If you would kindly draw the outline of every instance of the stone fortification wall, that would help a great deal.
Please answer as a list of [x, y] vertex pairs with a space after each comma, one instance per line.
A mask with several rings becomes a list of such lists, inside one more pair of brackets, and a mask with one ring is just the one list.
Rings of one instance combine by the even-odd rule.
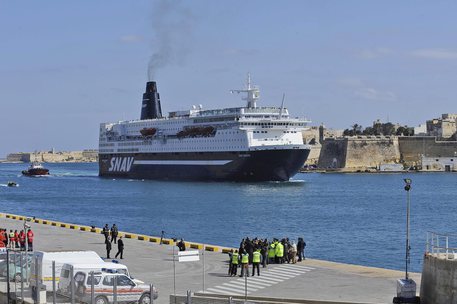
[[323, 169], [334, 168], [332, 169], [344, 168], [346, 165], [346, 155], [348, 142], [348, 138], [340, 138], [336, 139], [330, 138], [329, 139], [325, 139], [322, 145], [321, 150], [319, 157], [318, 163], [318, 167]]
[[398, 142], [398, 137], [381, 137], [359, 136], [348, 138], [346, 161], [346, 168], [350, 169], [363, 170], [373, 168], [378, 168], [382, 164], [400, 163], [400, 154]]
[[399, 137], [399, 146], [402, 158], [404, 162], [410, 165], [415, 165], [420, 163], [421, 157], [422, 155], [428, 157], [452, 157], [457, 156], [457, 141], [437, 141], [436, 137], [424, 136], [422, 137], [416, 136], [412, 137]]
[[310, 145], [310, 153], [305, 163], [305, 165], [317, 165], [317, 163], [318, 163], [322, 145], [318, 144]]
[[41, 162], [51, 162], [49, 163], [58, 162], [96, 162], [98, 159], [98, 152], [95, 150], [83, 150], [85, 151], [51, 152], [44, 151], [32, 153], [26, 152], [12, 153], [7, 155], [7, 161], [17, 162], [15, 161], [30, 162], [36, 161]]
[[393, 163], [398, 163], [400, 160], [400, 155], [398, 141], [396, 137], [381, 137], [359, 136], [357, 137], [349, 137], [334, 139], [326, 139], [322, 146], [318, 164], [318, 168], [329, 168], [342, 169], [350, 171], [365, 170], [375, 168], [379, 168], [380, 164]]
[[457, 259], [448, 259], [445, 257], [438, 257], [427, 254], [424, 257], [423, 268], [421, 280], [420, 295], [421, 304], [457, 304]]

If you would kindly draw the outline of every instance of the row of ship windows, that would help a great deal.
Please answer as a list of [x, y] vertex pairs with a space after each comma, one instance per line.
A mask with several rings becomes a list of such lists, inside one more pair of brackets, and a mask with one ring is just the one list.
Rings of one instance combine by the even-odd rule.
[[[158, 141], [154, 141], [134, 142], [124, 142], [118, 143], [118, 146], [148, 146], [153, 144], [154, 143], [164, 143], [163, 140], [156, 140]], [[195, 139], [191, 142], [193, 143], [197, 143], [214, 142], [227, 142], [244, 141], [244, 139], [241, 139], [233, 138], [231, 139]], [[175, 141], [169, 140], [171, 141], [166, 143], [168, 144], [181, 144], [181, 141], [186, 139], [182, 139], [178, 141], [174, 140]], [[102, 146], [102, 144], [99, 145]]]
[[[218, 131], [218, 134], [239, 134], [239, 131], [222, 131]], [[169, 129], [160, 129], [163, 131], [174, 131], [183, 130], [180, 128], [173, 128]], [[127, 131], [128, 134], [138, 134], [139, 130], [133, 130], [131, 131]]]
[[305, 126], [305, 123], [271, 123], [273, 122], [265, 123], [243, 123], [245, 122], [239, 124], [242, 126]]
[[[225, 146], [223, 147], [188, 147], [176, 148], [172, 149], [175, 151], [177, 150], [181, 151], [196, 150], [217, 150], [236, 149], [240, 149], [244, 147], [240, 146]], [[127, 149], [129, 148], [125, 148], [121, 149], [117, 149], [117, 152], [139, 152], [139, 148], [133, 148]], [[161, 148], [157, 148], [155, 149], [147, 149], [142, 151], [167, 151], [167, 149]], [[114, 152], [114, 150], [112, 149], [101, 149], [100, 152]]]
[[103, 147], [110, 147], [114, 146], [114, 143], [102, 143], [98, 146]]

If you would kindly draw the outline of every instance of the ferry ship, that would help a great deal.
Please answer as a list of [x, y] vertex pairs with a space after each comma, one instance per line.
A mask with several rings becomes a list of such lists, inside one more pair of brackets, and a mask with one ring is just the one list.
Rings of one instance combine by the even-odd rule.
[[281, 107], [257, 107], [260, 96], [260, 89], [252, 84], [248, 74], [246, 89], [230, 91], [245, 94], [246, 106], [211, 110], [206, 110], [200, 106], [192, 106], [191, 110], [170, 112], [167, 118], [162, 116], [161, 104], [156, 82], [147, 82], [142, 104], [141, 119], [100, 124], [99, 143], [99, 175], [106, 177], [121, 177], [135, 179], [197, 180], [234, 181], [288, 181], [304, 164], [311, 150], [303, 141], [302, 132], [308, 123], [307, 119], [291, 118], [283, 102]]

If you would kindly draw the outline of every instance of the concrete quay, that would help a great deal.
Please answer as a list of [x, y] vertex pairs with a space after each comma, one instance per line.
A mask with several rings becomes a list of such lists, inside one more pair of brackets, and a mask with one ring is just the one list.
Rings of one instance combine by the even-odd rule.
[[[293, 264], [271, 265], [261, 270], [260, 277], [248, 277], [248, 296], [259, 297], [327, 301], [331, 303], [392, 303], [392, 299], [396, 294], [396, 280], [404, 276], [403, 272], [331, 262], [313, 259], [307, 259], [301, 263]], [[228, 256], [220, 252], [204, 251], [204, 257], [200, 256], [200, 261], [183, 263], [175, 262], [175, 272], [173, 264], [173, 248], [177, 254], [177, 248], [171, 245], [161, 245], [155, 242], [124, 238], [124, 259], [119, 261], [127, 266], [134, 277], [152, 284], [158, 289], [159, 297], [154, 303], [170, 303], [169, 296], [174, 294], [185, 295], [187, 291], [223, 295], [244, 296], [244, 278], [227, 276], [228, 264]], [[48, 224], [29, 222], [35, 234], [34, 249], [46, 251], [95, 250], [102, 258], [106, 256], [104, 238], [101, 234], [73, 229], [60, 225], [53, 226]], [[22, 220], [0, 217], [0, 227], [8, 229], [20, 229], [24, 226]], [[420, 274], [413, 272], [410, 276], [420, 287]], [[114, 243], [111, 258], [115, 255], [117, 249]], [[318, 303], [304, 301], [301, 303]], [[117, 223], [121, 228], [123, 223]]]

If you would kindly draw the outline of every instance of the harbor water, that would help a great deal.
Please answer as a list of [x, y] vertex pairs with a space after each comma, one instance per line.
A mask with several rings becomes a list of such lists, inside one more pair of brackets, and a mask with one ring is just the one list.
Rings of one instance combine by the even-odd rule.
[[[405, 264], [406, 204], [407, 195], [404, 189], [404, 178], [412, 178], [411, 201], [411, 270], [421, 272], [422, 256], [426, 247], [426, 231], [447, 232], [456, 232], [455, 216], [457, 209], [457, 175], [452, 173], [370, 174], [327, 174], [317, 173], [297, 174], [291, 182], [244, 183], [151, 181], [98, 178], [98, 164], [45, 164], [52, 174], [47, 177], [34, 178], [21, 176], [21, 172], [28, 164], [0, 164], [0, 211], [72, 223], [102, 227], [106, 222], [110, 226], [115, 222], [121, 231], [160, 236], [163, 230], [166, 237], [210, 244], [237, 247], [242, 237], [279, 238], [289, 237], [292, 241], [303, 236], [307, 244], [306, 255], [313, 258], [355, 264], [402, 270]], [[20, 187], [6, 187], [7, 181], [16, 181]]]

